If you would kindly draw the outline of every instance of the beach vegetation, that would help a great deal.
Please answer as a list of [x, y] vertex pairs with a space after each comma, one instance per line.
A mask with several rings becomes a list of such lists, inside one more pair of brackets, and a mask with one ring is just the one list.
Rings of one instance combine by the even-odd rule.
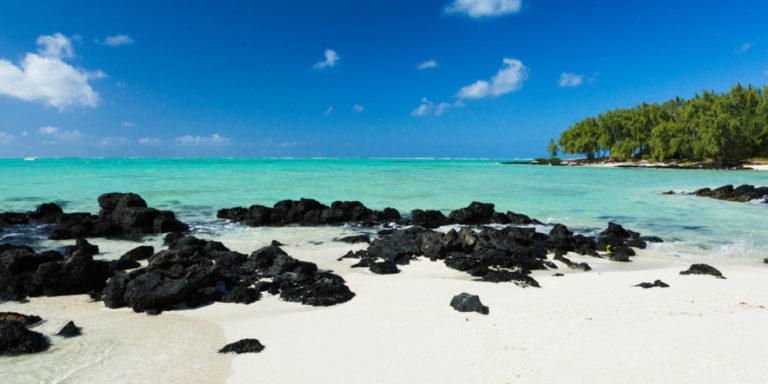
[[[579, 154], [591, 159], [610, 156], [613, 161], [646, 160], [668, 162], [714, 161], [723, 164], [738, 164], [755, 157], [768, 157], [768, 87], [761, 88], [737, 84], [728, 91], [721, 93], [705, 90], [689, 99], [675, 98], [663, 103], [642, 103], [630, 108], [618, 108], [577, 122], [561, 134], [557, 143], [563, 154]], [[551, 153], [553, 143], [551, 140], [547, 151]]]

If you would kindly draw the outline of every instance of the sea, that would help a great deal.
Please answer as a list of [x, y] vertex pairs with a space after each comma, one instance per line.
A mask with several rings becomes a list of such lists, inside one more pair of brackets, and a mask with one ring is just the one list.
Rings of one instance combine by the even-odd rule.
[[[416, 208], [441, 210], [446, 213], [475, 201], [495, 204], [496, 210], [523, 213], [547, 223], [562, 223], [578, 233], [595, 234], [612, 221], [643, 234], [661, 237], [665, 242], [654, 246], [656, 250], [671, 257], [705, 258], [760, 263], [768, 256], [768, 228], [765, 224], [768, 205], [756, 202], [743, 203], [714, 200], [684, 194], [700, 188], [743, 184], [768, 185], [768, 172], [743, 170], [685, 170], [574, 166], [566, 167], [507, 164], [497, 159], [334, 159], [282, 158], [278, 159], [196, 158], [135, 159], [129, 158], [29, 158], [25, 159], [0, 159], [0, 211], [28, 211], [45, 202], [56, 202], [67, 212], [98, 212], [97, 196], [107, 192], [133, 192], [139, 194], [153, 207], [173, 211], [196, 231], [225, 237], [239, 227], [215, 218], [217, 210], [234, 206], [269, 205], [284, 199], [313, 198], [325, 204], [338, 200], [357, 200], [374, 210], [392, 206], [405, 214]], [[23, 239], [25, 235], [33, 242], [43, 240], [33, 234], [1, 233], [2, 240]]]
[[[172, 159], [58, 159], [32, 158], [24, 159], [0, 159], [0, 211], [26, 212], [45, 202], [56, 202], [67, 212], [98, 212], [97, 197], [106, 192], [133, 192], [142, 196], [150, 206], [175, 212], [178, 218], [190, 225], [193, 236], [220, 241], [231, 249], [247, 254], [278, 239], [290, 255], [359, 281], [361, 272], [336, 259], [359, 246], [332, 241], [339, 237], [370, 230], [352, 227], [303, 227], [251, 228], [215, 218], [218, 209], [256, 204], [269, 205], [284, 199], [313, 198], [327, 205], [336, 200], [358, 200], [374, 210], [392, 206], [405, 215], [414, 209], [436, 209], [447, 213], [476, 201], [495, 204], [496, 210], [523, 213], [550, 224], [563, 223], [573, 231], [589, 235], [598, 233], [612, 221], [643, 234], [663, 238], [637, 254], [639, 258], [678, 258], [709, 262], [723, 268], [723, 264], [761, 264], [768, 255], [768, 204], [727, 202], [684, 194], [699, 188], [746, 184], [768, 186], [768, 171], [681, 170], [598, 167], [563, 167], [502, 164], [502, 160], [478, 159]], [[51, 349], [43, 353], [1, 358], [0, 383], [221, 383], [232, 373], [233, 357], [213, 353], [226, 342], [225, 329], [214, 323], [195, 317], [193, 310], [168, 312], [152, 317], [123, 308], [112, 310], [84, 295], [31, 298], [29, 302], [0, 302], [0, 310], [37, 314], [46, 320], [33, 329], [51, 337]], [[0, 229], [0, 241], [33, 246], [38, 249], [60, 248], [73, 242], [48, 240], [45, 226], [26, 226]], [[286, 305], [273, 296], [257, 302], [266, 317], [283, 316], [326, 309]], [[115, 259], [138, 243], [119, 239], [88, 239], [100, 247], [99, 259]], [[52, 335], [70, 319], [83, 328], [84, 335], [70, 340]], [[162, 234], [141, 238], [142, 244], [163, 248]], [[251, 313], [255, 332], [269, 340], [270, 334], [259, 331], [262, 318]], [[366, 292], [365, 283], [352, 286], [356, 292]], [[617, 262], [615, 268], [635, 265]], [[550, 231], [545, 224], [536, 230]]]

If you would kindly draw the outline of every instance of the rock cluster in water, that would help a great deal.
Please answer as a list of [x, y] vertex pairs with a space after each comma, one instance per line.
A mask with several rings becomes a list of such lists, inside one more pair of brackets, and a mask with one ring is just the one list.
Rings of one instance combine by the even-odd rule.
[[401, 221], [401, 215], [396, 209], [386, 208], [381, 211], [371, 210], [358, 201], [337, 201], [332, 203], [330, 207], [320, 203], [316, 200], [303, 198], [299, 200], [285, 200], [277, 202], [272, 208], [261, 205], [254, 205], [248, 208], [238, 207], [219, 210], [217, 214], [218, 218], [239, 222], [251, 226], [281, 226], [295, 224], [306, 226], [331, 225], [341, 225], [347, 223], [359, 223], [363, 225], [374, 225], [384, 223]]
[[693, 194], [697, 196], [706, 197], [722, 200], [744, 202], [761, 199], [764, 202], [768, 203], [768, 187], [757, 187], [745, 184], [734, 188], [734, 185], [728, 185], [717, 188], [713, 190], [709, 188], [705, 188], [694, 191]]
[[174, 213], [170, 211], [161, 211], [147, 206], [146, 202], [138, 195], [131, 193], [109, 193], [99, 196], [98, 201], [100, 208], [99, 216], [86, 213], [64, 213], [62, 209], [54, 203], [41, 204], [35, 211], [23, 213], [8, 212], [0, 213], [0, 228], [12, 225], [20, 225], [34, 223], [51, 225], [53, 229], [50, 239], [72, 239], [88, 237], [127, 236], [135, 236], [171, 232], [183, 232], [189, 229], [187, 225], [176, 219]]

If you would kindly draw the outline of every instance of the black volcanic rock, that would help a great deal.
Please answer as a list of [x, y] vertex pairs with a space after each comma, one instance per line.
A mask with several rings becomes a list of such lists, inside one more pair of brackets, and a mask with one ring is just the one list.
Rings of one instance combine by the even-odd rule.
[[356, 243], [370, 243], [370, 239], [368, 235], [364, 234], [361, 234], [357, 235], [352, 235], [336, 239], [334, 239], [335, 241], [349, 243], [353, 244]]
[[381, 211], [375, 211], [368, 208], [358, 201], [336, 201], [327, 206], [315, 200], [303, 198], [299, 200], [283, 200], [276, 203], [272, 208], [260, 205], [254, 205], [247, 209], [240, 207], [222, 209], [217, 212], [218, 218], [242, 223], [249, 226], [279, 226], [297, 224], [307, 226], [330, 225], [341, 225], [345, 223], [361, 223], [367, 225], [383, 224], [402, 220], [398, 210], [387, 208]]
[[345, 281], [340, 276], [326, 272], [305, 273], [301, 271], [284, 273], [275, 277], [269, 291], [274, 294], [279, 293], [281, 298], [287, 301], [300, 302], [303, 304], [315, 306], [330, 306], [346, 302], [352, 299], [356, 295], [345, 285]]
[[426, 228], [437, 228], [449, 224], [450, 222], [446, 216], [442, 212], [435, 210], [425, 210], [416, 209], [411, 212], [411, 220], [412, 224]]
[[34, 331], [28, 330], [25, 325], [20, 322], [14, 321], [0, 321], [0, 355], [4, 355], [9, 356], [42, 352], [49, 348], [50, 343], [46, 337], [39, 333]]
[[107, 279], [113, 274], [109, 262], [93, 260], [92, 256], [87, 253], [77, 250], [65, 261], [53, 261], [40, 264], [36, 269], [26, 280], [25, 288], [29, 296], [55, 296], [87, 293], [93, 291], [101, 291], [106, 284]]
[[232, 303], [249, 304], [255, 302], [262, 296], [258, 290], [240, 285], [230, 290], [220, 297], [219, 301], [223, 302]]
[[208, 266], [195, 264], [180, 272], [178, 277], [170, 276], [159, 268], [154, 268], [147, 271], [130, 280], [126, 285], [122, 297], [128, 306], [132, 307], [134, 311], [139, 312], [155, 309], [163, 310], [183, 302], [187, 296], [214, 280], [217, 270], [215, 266]]
[[41, 263], [61, 260], [65, 257], [59, 253], [54, 251], [46, 252], [39, 254], [35, 253], [30, 247], [22, 246], [18, 246], [7, 244], [0, 244], [0, 270], [4, 270], [12, 274], [18, 274], [35, 270]]
[[147, 206], [146, 202], [138, 195], [131, 193], [107, 193], [98, 197], [100, 209], [98, 217], [87, 213], [76, 213], [59, 215], [56, 221], [56, 227], [50, 238], [55, 239], [66, 239], [90, 237], [100, 237], [115, 236], [130, 237], [169, 232], [183, 232], [189, 229], [187, 225], [177, 220], [173, 212], [169, 211], [161, 211]]
[[[332, 305], [347, 301], [354, 296], [341, 278], [329, 272], [319, 272], [316, 264], [294, 259], [283, 251], [277, 242], [253, 252], [250, 256], [231, 251], [219, 242], [203, 240], [188, 236], [168, 236], [169, 249], [151, 255], [147, 266], [127, 273], [117, 272], [106, 284], [103, 297], [105, 305], [112, 308], [128, 306], [139, 312], [152, 312], [156, 313], [175, 308], [183, 304], [194, 307], [215, 301], [233, 303], [249, 304], [259, 299], [262, 291], [268, 290], [273, 294], [279, 294], [284, 300], [295, 301], [310, 305]], [[263, 278], [271, 278], [272, 281], [258, 281]]]
[[121, 260], [129, 260], [136, 261], [148, 259], [152, 255], [154, 254], [154, 248], [151, 246], [140, 246], [130, 250], [120, 257]]
[[258, 353], [264, 350], [265, 346], [260, 343], [258, 339], [242, 339], [236, 342], [228, 344], [222, 348], [217, 352], [222, 353], [234, 353], [238, 354], [247, 353]]
[[81, 335], [81, 327], [76, 326], [74, 322], [70, 321], [55, 335], [60, 336], [67, 338], [79, 336]]
[[526, 215], [512, 212], [508, 211], [505, 215], [509, 223], [519, 225], [532, 225], [530, 224], [538, 225], [542, 225], [543, 223], [535, 219], [533, 219]]
[[91, 256], [96, 255], [100, 252], [98, 246], [90, 244], [87, 240], [80, 238], [76, 240], [76, 244], [72, 246], [65, 246], [65, 255], [68, 257], [72, 257], [76, 252], [81, 256]]
[[562, 262], [567, 266], [572, 269], [581, 270], [586, 272], [591, 270], [591, 267], [586, 263], [576, 263], [566, 257], [560, 253], [556, 253], [553, 259]]
[[472, 202], [468, 207], [455, 210], [451, 212], [448, 217], [452, 223], [470, 225], [488, 224], [492, 222], [492, 218], [495, 212], [494, 209], [494, 204], [476, 202]]
[[451, 307], [460, 312], [476, 312], [485, 315], [489, 315], [489, 308], [483, 305], [477, 295], [473, 295], [466, 293], [462, 293], [453, 297], [450, 303]]
[[653, 283], [645, 282], [636, 285], [634, 286], [640, 287], [646, 289], [656, 287], [665, 288], [669, 287], [669, 285], [660, 280], [655, 280]]
[[688, 270], [679, 272], [682, 275], [698, 274], [711, 275], [721, 279], [725, 279], [721, 272], [715, 268], [709, 265], [705, 264], [692, 264]]
[[27, 315], [19, 313], [13, 312], [0, 312], [0, 321], [9, 321], [17, 322], [25, 326], [33, 325], [42, 321], [41, 317], [34, 315]]
[[367, 251], [370, 256], [392, 261], [398, 264], [407, 264], [413, 255], [417, 255], [421, 253], [421, 234], [424, 230], [417, 228], [408, 228], [410, 229], [397, 230], [390, 234], [377, 239], [372, 242]]
[[745, 184], [734, 188], [733, 185], [726, 185], [715, 189], [705, 188], [694, 191], [692, 194], [697, 196], [729, 201], [744, 202], [760, 199], [766, 200], [766, 196], [768, 196], [768, 187], [756, 187], [752, 185]]
[[396, 264], [392, 261], [385, 261], [381, 262], [374, 262], [369, 265], [370, 271], [376, 274], [396, 274], [400, 272], [400, 271]]
[[624, 228], [620, 225], [613, 222], [609, 222], [607, 229], [600, 233], [601, 236], [610, 237], [616, 237], [625, 239], [630, 238], [639, 238], [639, 234], [637, 232], [629, 231]]

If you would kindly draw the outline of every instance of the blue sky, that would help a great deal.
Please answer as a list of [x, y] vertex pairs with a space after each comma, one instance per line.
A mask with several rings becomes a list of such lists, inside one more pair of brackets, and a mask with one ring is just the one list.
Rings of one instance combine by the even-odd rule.
[[299, 1], [200, 2], [190, 1], [124, 2], [54, 2], [5, 0], [0, 5], [0, 157], [42, 156], [447, 157], [529, 157], [543, 155], [548, 141], [577, 120], [616, 107], [629, 107], [641, 101], [663, 101], [677, 95], [687, 97], [703, 89], [724, 91], [737, 82], [768, 85], [768, 3], [755, 1], [565, 1], [541, 0]]

